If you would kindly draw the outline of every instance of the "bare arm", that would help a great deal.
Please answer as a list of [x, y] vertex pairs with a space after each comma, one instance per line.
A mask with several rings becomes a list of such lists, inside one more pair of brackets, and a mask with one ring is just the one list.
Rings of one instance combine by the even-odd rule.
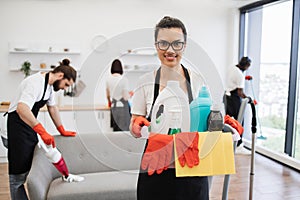
[[241, 98], [245, 98], [248, 96], [244, 93], [243, 88], [238, 88], [237, 91], [238, 92], [238, 96], [240, 96]]
[[106, 90], [106, 95], [108, 103], [108, 105], [112, 105], [111, 104], [110, 92], [108, 88]]
[[27, 124], [31, 127], [33, 127], [39, 123], [39, 122], [33, 114], [31, 110], [27, 104], [21, 102], [19, 103], [18, 103], [16, 111], [21, 119]]
[[124, 99], [124, 100], [128, 100], [130, 98], [130, 94], [128, 90], [126, 88], [124, 91], [123, 89], [123, 94], [122, 95]]
[[62, 124], [58, 108], [56, 107], [58, 106], [47, 106], [48, 110], [49, 113], [52, 120], [56, 127], [59, 127], [61, 124], [62, 126]]

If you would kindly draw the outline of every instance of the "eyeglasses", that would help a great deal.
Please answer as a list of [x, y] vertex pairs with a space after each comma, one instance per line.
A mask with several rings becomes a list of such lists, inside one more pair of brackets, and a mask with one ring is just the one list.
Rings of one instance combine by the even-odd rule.
[[160, 41], [159, 41], [155, 43], [158, 47], [159, 49], [164, 51], [168, 50], [170, 46], [171, 46], [174, 51], [179, 51], [183, 49], [185, 42], [179, 41], [174, 41], [171, 43], [167, 41], [162, 40]]

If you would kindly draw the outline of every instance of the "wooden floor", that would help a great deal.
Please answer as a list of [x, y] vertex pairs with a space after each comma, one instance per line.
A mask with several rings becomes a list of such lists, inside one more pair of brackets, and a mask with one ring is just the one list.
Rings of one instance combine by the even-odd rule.
[[[256, 154], [255, 159], [254, 191], [253, 194], [255, 200], [300, 200], [300, 173], [292, 170], [279, 164], [260, 155]], [[230, 176], [230, 183], [229, 187], [228, 200], [245, 200], [249, 199], [249, 184], [250, 162], [250, 155], [236, 155], [236, 174]], [[7, 164], [0, 164], [0, 200], [10, 200], [9, 192], [9, 188], [7, 170]], [[210, 193], [210, 200], [222, 200], [222, 192], [224, 176], [214, 176], [212, 187]]]

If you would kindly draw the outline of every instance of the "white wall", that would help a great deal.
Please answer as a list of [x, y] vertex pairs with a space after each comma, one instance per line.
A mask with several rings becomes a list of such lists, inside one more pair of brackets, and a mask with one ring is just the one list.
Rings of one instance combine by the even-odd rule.
[[[223, 83], [225, 80], [226, 68], [237, 62], [238, 38], [238, 29], [239, 13], [237, 8], [240, 4], [233, 0], [217, 0], [213, 1], [207, 0], [189, 0], [185, 1], [175, 0], [70, 0], [2, 0], [0, 3], [0, 25], [1, 29], [0, 46], [0, 101], [6, 101], [11, 99], [18, 84], [23, 79], [23, 75], [19, 72], [10, 72], [8, 64], [8, 43], [14, 41], [44, 42], [63, 43], [71, 43], [75, 42], [80, 44], [81, 48], [80, 62], [84, 63], [92, 51], [92, 45], [93, 38], [97, 35], [104, 35], [108, 39], [121, 33], [143, 28], [152, 28], [165, 15], [169, 15], [177, 17], [183, 21], [187, 28], [189, 37], [200, 45], [206, 52], [216, 66], [222, 78]], [[106, 63], [98, 63], [98, 67], [106, 67]], [[105, 102], [104, 96], [99, 102]]]

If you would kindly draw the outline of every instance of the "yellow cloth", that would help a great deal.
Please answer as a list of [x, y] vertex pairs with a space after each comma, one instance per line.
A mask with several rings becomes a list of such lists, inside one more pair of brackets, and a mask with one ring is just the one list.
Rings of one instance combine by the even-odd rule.
[[224, 133], [220, 131], [213, 132], [199, 132], [199, 153], [200, 161], [199, 165], [193, 167], [192, 169], [187, 166], [181, 167], [180, 163], [179, 163], [177, 154], [176, 149], [176, 142], [174, 146], [175, 158], [176, 177], [193, 176], [206, 176], [226, 174], [235, 174], [235, 167], [233, 146], [232, 137], [231, 133]]

